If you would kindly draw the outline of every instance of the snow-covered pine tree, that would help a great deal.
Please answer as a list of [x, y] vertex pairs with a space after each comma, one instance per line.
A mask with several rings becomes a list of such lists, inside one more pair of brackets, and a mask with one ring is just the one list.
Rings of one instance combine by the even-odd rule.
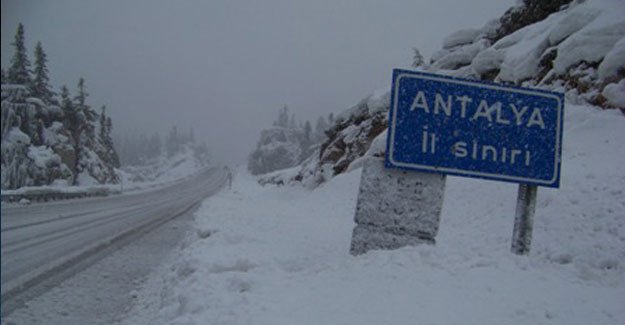
[[5, 84], [6, 82], [6, 74], [4, 68], [3, 68], [1, 69], [0, 70], [0, 84]]
[[162, 142], [159, 133], [154, 133], [150, 138], [148, 146], [147, 154], [148, 158], [154, 158], [160, 156], [162, 151]]
[[79, 142], [82, 141], [85, 146], [92, 147], [95, 139], [95, 125], [98, 115], [85, 101], [89, 94], [87, 92], [84, 78], [80, 78], [78, 84], [78, 94], [74, 97], [75, 107], [78, 113], [79, 125], [81, 132]]
[[[315, 128], [315, 141], [319, 142], [325, 139], [325, 132], [328, 128], [329, 127], [327, 122], [326, 121], [323, 116], [320, 116], [317, 120], [317, 122]], [[331, 113], [329, 117], [333, 117]]]
[[288, 127], [291, 129], [297, 129], [297, 126], [295, 114], [292, 114], [290, 119]]
[[40, 99], [47, 105], [53, 104], [55, 94], [52, 90], [49, 84], [49, 72], [46, 64], [47, 62], [47, 56], [44, 51], [40, 42], [38, 42], [35, 49], [35, 58], [32, 81], [30, 85], [31, 95]]
[[176, 126], [173, 126], [170, 132], [166, 142], [167, 156], [171, 157], [177, 153], [179, 149], [179, 138]]
[[11, 60], [11, 64], [8, 71], [8, 82], [13, 84], [26, 85], [30, 85], [30, 62], [28, 58], [24, 40], [24, 27], [20, 22], [12, 44], [15, 48], [14, 54]]
[[72, 100], [71, 101], [69, 90], [64, 84], [61, 88], [61, 108], [64, 114], [64, 118], [65, 120], [63, 124], [67, 126], [68, 129], [74, 133], [78, 128], [76, 114]]
[[287, 128], [289, 124], [289, 110], [287, 105], [285, 105], [280, 111], [278, 117], [278, 119], [272, 124], [275, 126]]
[[304, 128], [304, 137], [305, 141], [309, 143], [311, 140], [312, 142], [312, 129], [310, 121], [307, 120], [305, 123]]
[[106, 106], [102, 106], [99, 120], [100, 132], [99, 136], [102, 142], [104, 148], [103, 153], [105, 161], [114, 167], [119, 168], [120, 164], [119, 158], [114, 148], [113, 144], [113, 140], [111, 135], [112, 127], [112, 122], [110, 117], [106, 116]]
[[425, 62], [423, 57], [419, 50], [417, 48], [413, 48], [413, 58], [412, 67], [416, 68], [424, 65]]

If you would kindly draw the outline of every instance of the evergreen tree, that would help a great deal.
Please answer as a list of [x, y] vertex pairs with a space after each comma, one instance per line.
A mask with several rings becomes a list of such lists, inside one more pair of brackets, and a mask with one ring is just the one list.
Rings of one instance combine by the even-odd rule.
[[305, 139], [308, 143], [311, 139], [311, 135], [312, 129], [311, 124], [307, 119], [306, 123], [305, 121], [304, 132]]
[[24, 29], [21, 23], [18, 26], [18, 28], [12, 44], [15, 48], [15, 52], [11, 60], [11, 64], [8, 71], [8, 79], [9, 83], [24, 85], [30, 85], [30, 76], [29, 71], [30, 67], [30, 63], [28, 59], [27, 54], [26, 48], [24, 42]]
[[47, 61], [47, 57], [42, 47], [41, 42], [38, 42], [35, 49], [35, 53], [34, 74], [33, 79], [31, 85], [31, 92], [32, 96], [37, 97], [44, 101], [47, 104], [51, 104], [53, 100], [54, 93], [51, 89], [49, 82], [49, 73], [48, 69], [46, 65]]
[[[78, 121], [72, 100], [71, 101], [69, 90], [64, 84], [61, 88], [61, 108], [64, 114], [65, 124], [74, 136], [78, 130]], [[76, 140], [76, 138], [73, 139]]]
[[333, 125], [334, 121], [334, 117], [333, 113], [330, 113], [328, 117], [328, 121], [330, 126]]
[[68, 89], [64, 84], [61, 88], [61, 107], [66, 116], [69, 110], [70, 112], [72, 103], [71, 101], [70, 96]]
[[424, 65], [424, 59], [420, 52], [417, 48], [413, 48], [413, 58], [412, 67], [414, 67], [416, 68]]
[[289, 124], [289, 128], [291, 129], [295, 129], [297, 128], [295, 114], [292, 114], [291, 117]]
[[36, 123], [36, 133], [34, 133], [32, 139], [32, 143], [35, 145], [40, 145], [44, 144], [44, 131], [45, 129], [43, 119], [39, 118]]
[[119, 157], [116, 152], [113, 144], [113, 140], [111, 135], [112, 127], [112, 122], [110, 118], [106, 116], [106, 106], [102, 106], [99, 120], [100, 126], [100, 138], [104, 147], [104, 153], [105, 157], [112, 166], [118, 168], [120, 165]]
[[78, 84], [78, 94], [74, 98], [75, 103], [74, 105], [77, 116], [81, 135], [83, 132], [85, 136], [82, 140], [87, 147], [92, 147], [92, 144], [96, 137], [95, 130], [95, 124], [97, 121], [98, 115], [90, 106], [86, 104], [86, 99], [89, 95], [87, 92], [84, 78], [80, 78]]
[[[315, 137], [317, 141], [320, 141], [324, 139], [325, 132], [328, 128], [328, 125], [323, 116], [320, 116], [317, 121], [315, 129]], [[332, 117], [332, 114], [330, 114], [330, 117]]]
[[1, 69], [0, 70], [1, 74], [0, 79], [0, 84], [5, 84], [6, 82], [6, 76], [4, 68], [3, 68]]
[[89, 94], [86, 91], [86, 87], [84, 78], [80, 78], [78, 84], [78, 95], [73, 99], [78, 102], [78, 106], [82, 109], [85, 107], [86, 99]]
[[176, 154], [179, 150], [179, 137], [177, 131], [177, 127], [173, 126], [168, 138], [167, 139], [167, 153], [170, 157]]
[[278, 117], [278, 118], [273, 124], [274, 126], [283, 127], [288, 127], [289, 122], [289, 118], [288, 107], [285, 105], [280, 111]]
[[[115, 149], [113, 140], [111, 135], [112, 127], [112, 121], [110, 117], [107, 117], [106, 121], [109, 145], [108, 148], [111, 161], [113, 167], [117, 168], [121, 167], [121, 164], [119, 156], [116, 150]], [[118, 178], [116, 174], [115, 178]]]
[[100, 119], [99, 117], [100, 134], [100, 138], [106, 143], [107, 138], [110, 132], [106, 129], [108, 128], [106, 112], [106, 107], [104, 104], [101, 108]]
[[158, 133], [154, 133], [151, 137], [149, 141], [148, 156], [150, 158], [154, 158], [160, 156], [160, 155], [162, 151], [162, 144], [160, 136]]

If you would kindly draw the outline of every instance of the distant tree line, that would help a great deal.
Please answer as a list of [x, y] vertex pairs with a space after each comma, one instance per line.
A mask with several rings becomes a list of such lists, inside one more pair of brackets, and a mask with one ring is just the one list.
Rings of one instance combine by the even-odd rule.
[[180, 132], [176, 126], [173, 126], [163, 141], [162, 137], [157, 131], [150, 136], [143, 134], [136, 136], [127, 136], [119, 137], [116, 142], [116, 146], [119, 153], [122, 164], [135, 166], [148, 164], [156, 159], [165, 158], [170, 158], [186, 150], [193, 150], [194, 155], [204, 157], [201, 159], [207, 159], [209, 153], [207, 145], [204, 142], [196, 140], [193, 127], [186, 132]]
[[286, 105], [279, 111], [277, 119], [273, 123], [273, 127], [281, 127], [299, 131], [304, 135], [304, 139], [308, 142], [308, 146], [312, 143], [318, 143], [324, 140], [325, 136], [325, 132], [334, 121], [334, 117], [333, 113], [330, 113], [327, 119], [323, 116], [318, 116], [314, 130], [312, 127], [310, 120], [303, 121], [297, 119], [294, 113], [290, 115], [288, 106]]
[[285, 106], [279, 110], [277, 118], [273, 123], [273, 127], [262, 131], [255, 150], [250, 155], [248, 161], [248, 168], [252, 174], [261, 174], [277, 170], [295, 166], [311, 155], [321, 142], [325, 141], [327, 128], [334, 123], [334, 117], [331, 113], [326, 120], [322, 115], [317, 119], [314, 130], [309, 120], [304, 122], [296, 118], [295, 114], [290, 114], [288, 106]]

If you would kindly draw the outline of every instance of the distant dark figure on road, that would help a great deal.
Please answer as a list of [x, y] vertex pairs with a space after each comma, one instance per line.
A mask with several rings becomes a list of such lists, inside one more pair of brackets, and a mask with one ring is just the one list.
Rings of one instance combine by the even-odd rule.
[[232, 172], [230, 170], [226, 165], [224, 168], [225, 169], [227, 173], [228, 183], [229, 188], [232, 188], [233, 176]]

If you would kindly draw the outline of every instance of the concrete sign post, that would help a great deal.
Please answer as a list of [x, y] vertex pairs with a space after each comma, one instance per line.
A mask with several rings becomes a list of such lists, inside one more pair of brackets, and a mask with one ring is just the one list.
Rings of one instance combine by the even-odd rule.
[[445, 183], [445, 176], [440, 174], [418, 173], [384, 168], [384, 163], [382, 158], [371, 157], [366, 160], [363, 167], [355, 217], [356, 226], [353, 232], [350, 253], [356, 256], [372, 249], [395, 249], [403, 246], [427, 243], [433, 244], [439, 227]]
[[389, 168], [478, 178], [519, 183], [520, 187], [514, 234], [513, 252], [524, 255], [528, 252], [531, 239], [531, 222], [535, 204], [536, 186], [559, 188], [564, 95], [559, 93], [470, 80], [405, 70], [393, 70], [385, 167]]

